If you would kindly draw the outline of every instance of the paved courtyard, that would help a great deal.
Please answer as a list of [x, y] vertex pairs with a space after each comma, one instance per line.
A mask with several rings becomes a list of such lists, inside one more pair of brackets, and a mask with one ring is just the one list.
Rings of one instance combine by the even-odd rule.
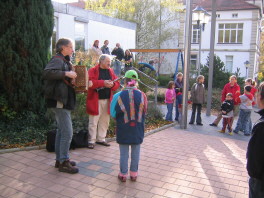
[[235, 134], [232, 138], [226, 134], [217, 134], [216, 128], [205, 125], [199, 128], [194, 125], [185, 130], [180, 129], [178, 125], [174, 126], [146, 137], [142, 146], [138, 182], [133, 182], [129, 180], [125, 183], [121, 183], [117, 178], [119, 167], [119, 153], [118, 144], [112, 142], [110, 147], [96, 146], [94, 150], [90, 150], [85, 148], [81, 149], [71, 150], [71, 158], [77, 161], [81, 173], [73, 175], [58, 172], [54, 167], [54, 153], [49, 153], [45, 150], [40, 150], [24, 151], [0, 154], [0, 197], [22, 198], [25, 197], [44, 197], [48, 198], [67, 197], [85, 198], [94, 197], [120, 198], [127, 197], [152, 198], [163, 197], [171, 197], [175, 198], [182, 197], [206, 197], [215, 198], [228, 197], [241, 198], [248, 197], [248, 176], [245, 167], [246, 161], [245, 157], [248, 140], [241, 134]]

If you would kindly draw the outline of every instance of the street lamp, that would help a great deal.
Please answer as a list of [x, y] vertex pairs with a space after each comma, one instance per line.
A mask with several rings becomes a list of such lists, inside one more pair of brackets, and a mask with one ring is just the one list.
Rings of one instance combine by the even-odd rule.
[[250, 65], [250, 62], [248, 60], [244, 62], [244, 65], [246, 69], [246, 78], [248, 78], [248, 69]]
[[204, 31], [205, 24], [207, 24], [208, 23], [210, 18], [210, 14], [204, 9], [200, 6], [196, 6], [196, 7], [193, 11], [193, 18], [192, 16], [193, 21], [197, 21], [197, 25], [200, 33], [199, 45], [199, 49], [198, 64], [198, 75], [200, 75], [200, 71], [201, 55], [201, 43], [202, 35], [202, 31]]

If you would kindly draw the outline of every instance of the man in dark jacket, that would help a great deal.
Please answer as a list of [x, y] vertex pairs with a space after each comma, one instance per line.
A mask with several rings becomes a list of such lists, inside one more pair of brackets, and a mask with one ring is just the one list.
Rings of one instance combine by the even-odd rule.
[[255, 124], [252, 130], [252, 136], [249, 142], [247, 152], [247, 170], [250, 177], [249, 182], [249, 198], [263, 198], [264, 196], [264, 151], [263, 153], [264, 147], [264, 82], [262, 82], [259, 87], [258, 90], [257, 98], [256, 98], [258, 106], [261, 110], [257, 112], [261, 115], [261, 116], [260, 120]]
[[70, 145], [72, 138], [73, 132], [71, 116], [71, 110], [73, 110], [75, 106], [76, 97], [75, 96], [75, 91], [71, 84], [71, 79], [75, 79], [78, 75], [72, 70], [72, 66], [70, 62], [70, 57], [73, 52], [73, 45], [69, 39], [59, 39], [56, 45], [56, 50], [57, 54], [50, 61], [47, 65], [44, 70], [43, 75], [45, 82], [44, 92], [48, 108], [50, 108], [55, 113], [55, 117], [57, 122], [58, 128], [56, 136], [55, 145], [56, 160], [55, 167], [59, 169], [60, 172], [74, 173], [78, 173], [78, 169], [75, 162], [69, 160], [69, 151]]
[[119, 76], [121, 72], [121, 62], [124, 57], [124, 51], [121, 47], [119, 43], [116, 43], [116, 47], [113, 50], [111, 54], [116, 56], [116, 59], [114, 63], [114, 70], [116, 75]]

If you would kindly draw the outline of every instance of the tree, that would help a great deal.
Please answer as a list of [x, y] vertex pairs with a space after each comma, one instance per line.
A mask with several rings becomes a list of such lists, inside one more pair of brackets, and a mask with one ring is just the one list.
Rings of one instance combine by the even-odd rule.
[[[218, 88], [222, 89], [224, 86], [229, 80], [229, 77], [232, 75], [228, 72], [225, 72], [225, 66], [224, 62], [220, 59], [220, 57], [215, 55], [214, 58], [214, 63], [213, 80], [213, 86], [214, 88]], [[207, 58], [207, 62], [204, 66], [201, 71], [201, 75], [204, 75], [205, 77], [205, 83], [204, 83], [206, 87], [208, 87], [208, 83], [209, 65], [209, 55]]]
[[50, 0], [11, 0], [7, 1], [2, 1], [0, 5], [1, 20], [0, 21], [0, 60], [0, 92], [6, 96], [9, 106], [18, 112], [25, 110], [33, 111], [37, 113], [44, 111], [44, 99], [42, 93], [42, 83], [41, 78], [43, 69], [47, 62], [48, 53], [50, 45], [50, 40], [53, 28], [53, 8]]
[[137, 24], [137, 29], [136, 40], [137, 48], [141, 49], [144, 48], [148, 49], [153, 48], [159, 48], [166, 41], [174, 38], [177, 33], [177, 27], [170, 25], [179, 17], [178, 12], [180, 9], [181, 4], [174, 0], [159, 0], [155, 1], [151, 0], [143, 0], [145, 1], [133, 0], [128, 1], [126, 0], [86, 0], [86, 9], [95, 11], [95, 12], [117, 18], [133, 22]]

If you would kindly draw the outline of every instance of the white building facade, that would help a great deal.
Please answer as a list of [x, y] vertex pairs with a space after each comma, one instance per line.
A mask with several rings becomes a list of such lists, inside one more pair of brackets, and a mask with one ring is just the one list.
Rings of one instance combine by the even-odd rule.
[[[257, 4], [253, 4], [253, 1], [240, 1], [240, 5], [235, 7], [231, 0], [220, 0], [218, 5], [216, 14], [217, 16], [216, 20], [215, 39], [215, 53], [225, 64], [225, 70], [234, 73], [239, 72], [241, 77], [245, 77], [256, 78], [259, 66], [260, 46], [260, 36], [262, 12], [262, 7]], [[201, 64], [206, 64], [210, 49], [211, 25], [211, 19], [208, 24], [205, 25], [204, 31], [201, 32]], [[196, 64], [198, 69], [200, 33], [198, 29], [196, 29], [197, 23], [193, 20], [192, 40], [191, 63]], [[210, 13], [211, 15], [211, 4], [200, 5]], [[221, 6], [223, 2], [229, 2], [230, 7]], [[248, 70], [245, 66], [247, 60], [249, 64]], [[261, 0], [259, 5], [263, 5]]]
[[53, 33], [52, 40], [52, 48], [54, 49], [55, 44], [58, 39], [64, 37], [72, 39], [74, 41], [76, 50], [80, 49], [84, 50], [88, 50], [93, 44], [95, 40], [99, 40], [99, 48], [103, 45], [104, 40], [109, 40], [109, 45], [110, 51], [115, 47], [116, 43], [120, 43], [123, 49], [131, 49], [135, 48], [136, 40], [136, 24], [118, 19], [102, 15], [77, 7], [66, 4], [62, 4], [57, 2], [52, 2], [54, 10], [54, 20], [55, 20]]

